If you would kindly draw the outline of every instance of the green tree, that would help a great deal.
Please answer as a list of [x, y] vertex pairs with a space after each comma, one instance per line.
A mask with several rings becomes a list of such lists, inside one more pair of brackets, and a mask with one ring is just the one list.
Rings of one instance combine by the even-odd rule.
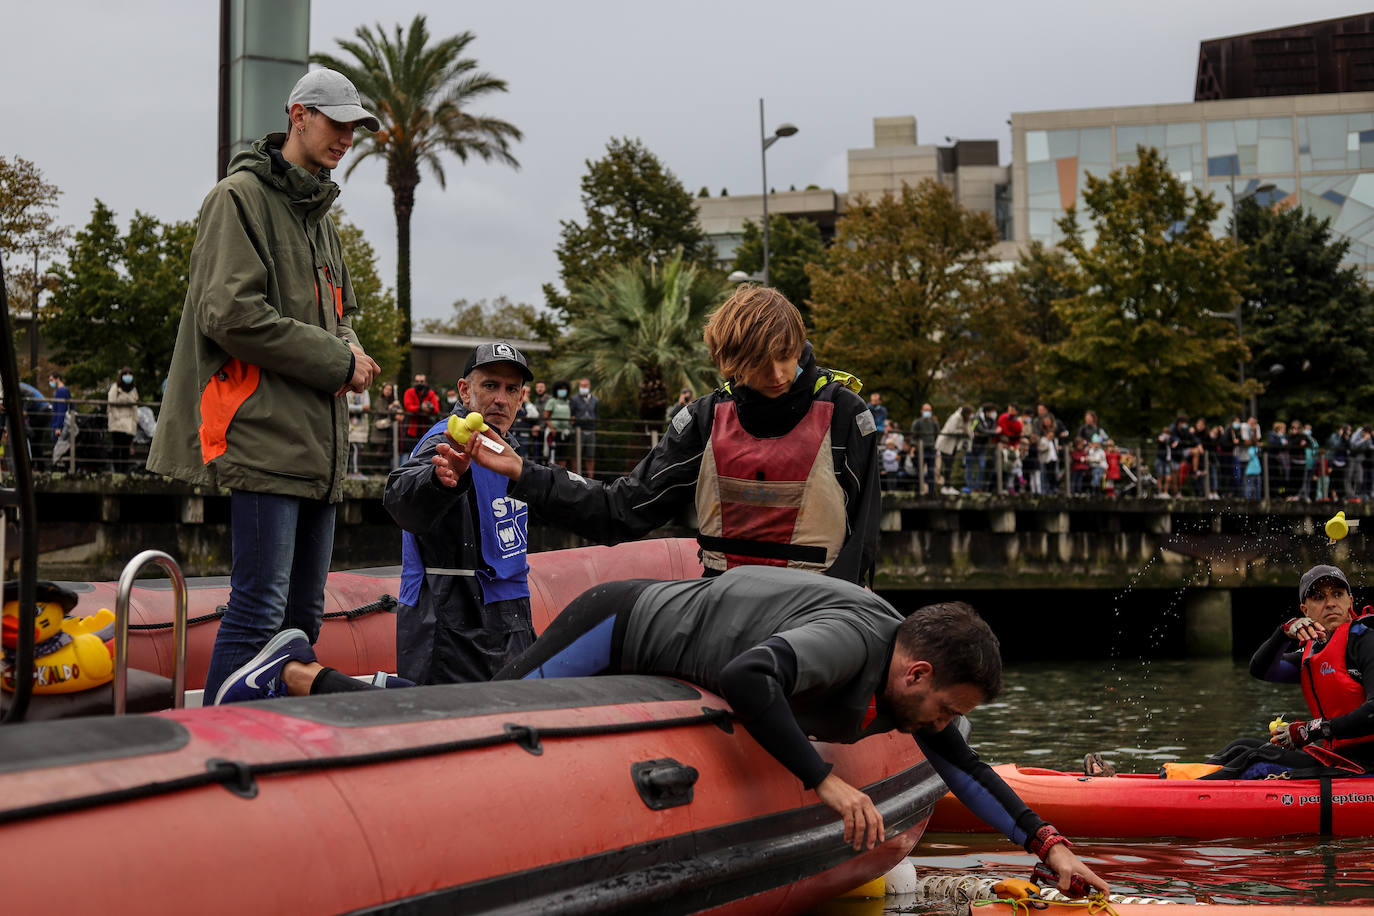
[[[685, 262], [705, 259], [710, 247], [699, 224], [693, 199], [677, 177], [639, 139], [610, 139], [603, 159], [586, 162], [587, 172], [580, 182], [585, 213], [584, 222], [561, 221], [561, 241], [556, 251], [564, 287], [569, 291], [592, 282], [612, 267], [641, 259], [663, 264], [679, 249]], [[547, 283], [544, 288], [547, 304], [560, 318], [571, 319], [577, 314], [576, 302]]]
[[900, 193], [852, 199], [821, 264], [806, 268], [812, 285], [812, 314], [817, 355], [824, 364], [858, 374], [867, 389], [881, 391], [892, 415], [908, 415], [932, 396], [940, 379], [964, 366], [971, 352], [970, 321], [1000, 300], [990, 280], [991, 250], [998, 236], [988, 215], [963, 209], [945, 185], [927, 179], [915, 187], [904, 185]]
[[332, 211], [358, 308], [351, 318], [351, 324], [364, 350], [375, 360], [386, 374], [405, 364], [409, 350], [409, 334], [404, 335], [404, 347], [400, 342], [403, 338], [400, 330], [402, 319], [393, 291], [385, 287], [377, 270], [375, 250], [360, 228], [348, 221], [343, 209], [336, 206]]
[[150, 215], [136, 212], [126, 233], [120, 234], [113, 211], [97, 199], [88, 225], [76, 234], [65, 261], [55, 264], [56, 287], [42, 324], [44, 336], [53, 343], [55, 361], [66, 367], [69, 382], [98, 396], [124, 364], [134, 369], [135, 382], [144, 398], [156, 398], [170, 362], [187, 286], [195, 228], [193, 222], [162, 223]]
[[1076, 260], [1082, 275], [1082, 289], [1070, 298], [1056, 300], [1056, 310], [1068, 334], [1046, 354], [1052, 399], [1096, 407], [1110, 428], [1145, 432], [1172, 418], [1178, 410], [1212, 416], [1233, 410], [1243, 397], [1235, 369], [1244, 349], [1219, 314], [1235, 308], [1245, 283], [1243, 258], [1231, 239], [1215, 239], [1209, 228], [1220, 206], [1210, 194], [1193, 191], [1172, 175], [1159, 151], [1140, 146], [1137, 162], [1104, 178], [1088, 175], [1084, 199], [1096, 239], [1090, 244], [1072, 209], [1061, 221], [1064, 250]]
[[[820, 264], [825, 250], [817, 224], [807, 219], [792, 219], [780, 214], [772, 214], [769, 218], [769, 263], [770, 283], [781, 292], [798, 308], [809, 325], [809, 301], [811, 297], [811, 284], [806, 272], [807, 264]], [[759, 222], [745, 221], [742, 239], [737, 249], [733, 269], [755, 275], [763, 269], [762, 235]]]
[[409, 345], [412, 317], [411, 292], [410, 226], [423, 164], [443, 188], [447, 185], [441, 155], [452, 154], [465, 164], [470, 156], [520, 167], [510, 150], [511, 142], [523, 139], [520, 130], [506, 121], [471, 112], [474, 102], [492, 93], [508, 91], [506, 82], [478, 69], [477, 61], [463, 56], [476, 36], [470, 31], [431, 42], [424, 15], [417, 15], [404, 33], [399, 23], [389, 38], [380, 23], [373, 29], [363, 26], [355, 31], [356, 40], [341, 39], [337, 43], [353, 60], [320, 53], [310, 55], [312, 61], [345, 74], [371, 104], [383, 127], [376, 134], [359, 134], [357, 152], [345, 175], [372, 156], [386, 163], [386, 182], [392, 192], [397, 231], [397, 267], [396, 296], [401, 318], [398, 339], [403, 361], [397, 367], [397, 379], [410, 377]]
[[529, 340], [535, 337], [540, 318], [538, 310], [528, 303], [513, 303], [503, 294], [489, 302], [485, 299], [472, 302], [462, 297], [453, 303], [451, 316], [447, 319], [422, 319], [420, 327], [423, 332], [497, 338], [512, 340]]
[[0, 258], [4, 263], [5, 287], [11, 313], [37, 308], [44, 275], [38, 263], [60, 253], [70, 233], [70, 229], [57, 223], [56, 207], [60, 189], [44, 180], [41, 170], [32, 162], [17, 156], [11, 159], [0, 156]]
[[[1325, 429], [1364, 418], [1369, 404], [1374, 401], [1374, 299], [1355, 268], [1341, 265], [1351, 244], [1347, 238], [1333, 236], [1330, 223], [1301, 208], [1276, 210], [1258, 205], [1253, 198], [1242, 202], [1236, 212], [1236, 231], [1243, 245], [1250, 288], [1244, 308], [1243, 326], [1253, 369], [1282, 365], [1286, 370], [1266, 380], [1260, 405], [1269, 416], [1305, 420]], [[1314, 349], [1314, 340], [1326, 344]]]
[[[968, 364], [954, 377], [944, 395], [965, 403], [989, 401], [1000, 404], [1042, 394], [1050, 387], [1044, 377], [1044, 357], [1050, 347], [1065, 339], [1066, 330], [1055, 309], [1058, 302], [1078, 294], [1082, 285], [1076, 265], [1062, 250], [1037, 241], [1030, 244], [1009, 276], [994, 283], [990, 290], [1001, 302], [972, 316], [970, 325], [976, 344]], [[1070, 405], [1056, 405], [1062, 409]]]
[[572, 297], [575, 313], [580, 316], [570, 330], [564, 355], [555, 362], [553, 375], [571, 378], [583, 376], [594, 379], [608, 400], [634, 404], [641, 419], [662, 422], [668, 401], [668, 392], [685, 385], [700, 391], [714, 387], [718, 378], [701, 333], [708, 315], [732, 290], [718, 273], [687, 263], [681, 252], [673, 252], [663, 263], [651, 264], [639, 259], [611, 267], [588, 284], [573, 287]]

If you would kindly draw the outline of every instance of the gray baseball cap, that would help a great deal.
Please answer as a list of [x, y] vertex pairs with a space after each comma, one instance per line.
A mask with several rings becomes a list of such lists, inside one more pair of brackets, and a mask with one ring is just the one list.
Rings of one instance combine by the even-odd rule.
[[475, 348], [467, 361], [463, 372], [464, 378], [476, 368], [487, 364], [503, 362], [515, 364], [526, 382], [533, 380], [533, 375], [523, 354], [515, 347], [504, 341], [481, 344]]
[[1331, 565], [1319, 565], [1311, 568], [1302, 576], [1299, 586], [1299, 599], [1300, 603], [1305, 600], [1309, 592], [1318, 582], [1324, 579], [1333, 579], [1341, 583], [1347, 591], [1351, 591], [1348, 581], [1340, 569]]
[[319, 69], [309, 72], [296, 83], [284, 107], [289, 114], [292, 105], [299, 103], [308, 108], [314, 108], [336, 121], [343, 123], [357, 122], [372, 132], [378, 131], [380, 127], [379, 119], [362, 107], [359, 93], [353, 84], [342, 73], [329, 69]]

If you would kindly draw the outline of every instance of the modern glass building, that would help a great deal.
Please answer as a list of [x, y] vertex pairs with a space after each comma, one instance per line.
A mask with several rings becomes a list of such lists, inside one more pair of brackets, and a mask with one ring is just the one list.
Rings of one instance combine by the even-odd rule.
[[1351, 240], [1347, 261], [1374, 280], [1374, 91], [1228, 100], [1161, 105], [1012, 114], [1014, 239], [1055, 243], [1063, 237], [1057, 223], [1071, 205], [1082, 214], [1086, 175], [1104, 176], [1116, 168], [1135, 163], [1139, 145], [1155, 147], [1163, 153], [1173, 174], [1186, 184], [1213, 195], [1223, 206], [1212, 229], [1219, 234], [1226, 232], [1234, 202], [1250, 197], [1269, 207], [1298, 205], [1332, 222], [1333, 230]]

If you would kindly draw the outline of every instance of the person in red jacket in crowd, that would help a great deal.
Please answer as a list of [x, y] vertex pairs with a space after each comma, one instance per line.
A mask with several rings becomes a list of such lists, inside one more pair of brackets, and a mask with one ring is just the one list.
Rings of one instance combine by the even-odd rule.
[[999, 431], [1003, 439], [1003, 444], [1013, 449], [1017, 449], [1023, 430], [1023, 424], [1019, 416], [1019, 409], [1015, 403], [1011, 403], [1005, 412], [999, 416], [997, 422]]
[[418, 440], [422, 432], [427, 431], [439, 416], [440, 403], [437, 393], [427, 385], [427, 376], [423, 373], [417, 373], [414, 377], [414, 384], [403, 393], [403, 404], [407, 417], [405, 449], [408, 453]]
[[1116, 496], [1120, 487], [1120, 483], [1122, 476], [1120, 451], [1113, 440], [1109, 438], [1106, 443], [1105, 456], [1107, 463], [1104, 481], [1104, 491], [1106, 496]]

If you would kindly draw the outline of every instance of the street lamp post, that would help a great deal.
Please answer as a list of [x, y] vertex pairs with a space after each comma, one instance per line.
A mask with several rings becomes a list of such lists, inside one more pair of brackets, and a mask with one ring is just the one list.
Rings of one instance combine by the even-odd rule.
[[765, 286], [770, 285], [769, 250], [768, 186], [766, 172], [766, 150], [780, 138], [792, 136], [798, 132], [798, 127], [789, 123], [784, 123], [778, 126], [772, 136], [766, 136], [765, 131], [764, 100], [760, 97], [760, 128], [761, 146], [763, 214], [762, 236], [763, 246], [762, 281]]

